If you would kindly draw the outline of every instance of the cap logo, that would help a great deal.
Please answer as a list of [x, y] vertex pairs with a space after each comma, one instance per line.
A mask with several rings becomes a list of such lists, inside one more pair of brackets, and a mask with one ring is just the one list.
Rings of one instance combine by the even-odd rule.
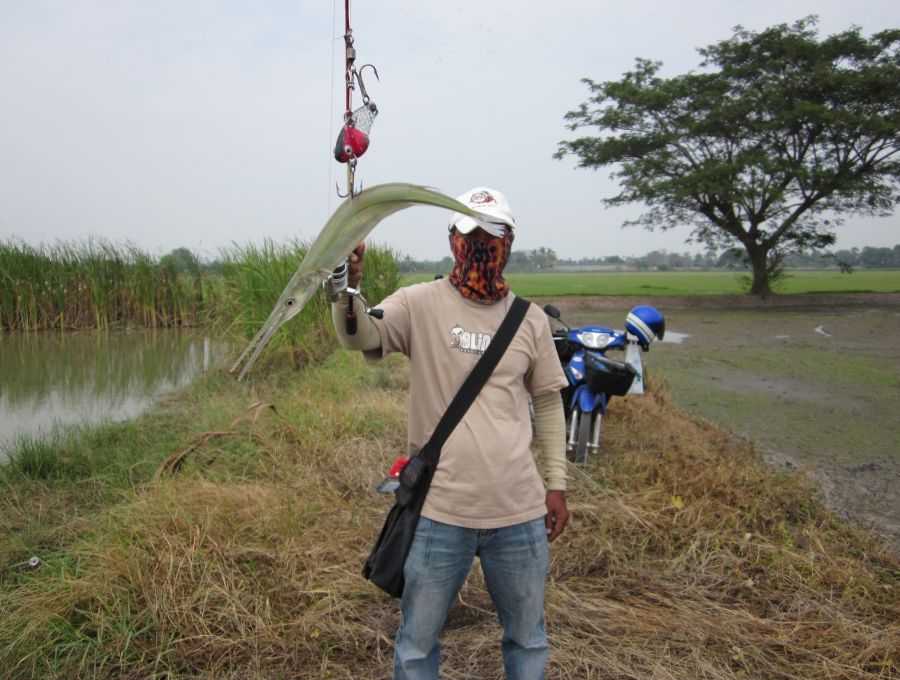
[[483, 204], [496, 203], [496, 201], [492, 195], [488, 192], [484, 191], [480, 191], [471, 195], [469, 201], [470, 203], [479, 205]]

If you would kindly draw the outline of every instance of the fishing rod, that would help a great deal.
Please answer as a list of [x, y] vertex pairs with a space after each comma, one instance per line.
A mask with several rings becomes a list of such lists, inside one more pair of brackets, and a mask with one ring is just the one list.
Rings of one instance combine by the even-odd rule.
[[[343, 198], [355, 196], [358, 192], [355, 186], [355, 173], [358, 159], [367, 151], [370, 143], [369, 134], [378, 111], [377, 107], [368, 94], [361, 74], [366, 68], [370, 68], [379, 80], [378, 70], [371, 64], [366, 64], [357, 69], [355, 65], [356, 57], [353, 33], [350, 23], [350, 0], [345, 0], [345, 31], [344, 35], [345, 51], [345, 109], [342, 126], [335, 144], [334, 153], [335, 161], [347, 164], [347, 190], [343, 195], [338, 188], [338, 196]], [[363, 103], [354, 110], [352, 98], [358, 84]]]
[[[480, 223], [490, 223], [491, 218], [452, 198], [430, 188], [406, 183], [390, 183], [357, 190], [354, 184], [357, 160], [367, 150], [372, 122], [377, 114], [377, 108], [368, 95], [361, 74], [366, 67], [371, 67], [377, 78], [377, 69], [369, 64], [357, 70], [355, 66], [356, 53], [349, 18], [349, 0], [345, 0], [346, 13], [345, 26], [345, 84], [346, 106], [344, 124], [335, 146], [335, 160], [348, 164], [348, 181], [345, 199], [319, 232], [276, 302], [269, 316], [232, 366], [231, 372], [238, 372], [237, 379], [245, 377], [279, 328], [299, 314], [320, 287], [324, 287], [327, 296], [333, 302], [338, 302], [343, 292], [349, 297], [348, 334], [355, 332], [355, 315], [352, 308], [353, 299], [359, 296], [364, 313], [379, 318], [383, 310], [369, 308], [359, 290], [348, 287], [349, 277], [347, 254], [360, 244], [378, 223], [389, 216], [415, 205], [430, 205], [468, 216]], [[363, 104], [354, 110], [352, 106], [352, 94], [358, 85]]]
[[[341, 194], [339, 187], [337, 193], [340, 198], [355, 197], [359, 192], [355, 185], [355, 174], [358, 160], [368, 149], [370, 142], [369, 134], [378, 111], [377, 107], [368, 94], [361, 72], [367, 68], [371, 68], [376, 78], [380, 80], [377, 69], [371, 64], [367, 64], [357, 69], [355, 65], [356, 53], [350, 19], [350, 0], [345, 0], [345, 69], [344, 73], [345, 93], [345, 110], [343, 118], [343, 124], [336, 141], [334, 151], [335, 160], [347, 165], [346, 193]], [[360, 294], [358, 290], [348, 288], [348, 264], [346, 260], [333, 272], [328, 284], [332, 301], [337, 301], [340, 292], [346, 291], [352, 293], [348, 296], [345, 317], [346, 331], [348, 335], [354, 335], [357, 330], [357, 318], [353, 306], [353, 297]], [[362, 104], [354, 111], [352, 99], [357, 83], [362, 97]]]

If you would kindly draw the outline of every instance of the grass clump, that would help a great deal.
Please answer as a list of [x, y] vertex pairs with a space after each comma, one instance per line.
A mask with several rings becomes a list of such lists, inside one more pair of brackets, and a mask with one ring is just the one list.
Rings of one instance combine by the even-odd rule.
[[7, 483], [11, 480], [36, 480], [53, 481], [72, 478], [76, 471], [62, 460], [58, 452], [63, 446], [61, 433], [56, 430], [43, 437], [20, 436], [2, 448], [10, 452], [4, 456], [4, 465], [0, 469], [0, 475]]
[[[398, 605], [362, 579], [358, 573], [390, 503], [371, 491], [405, 444], [407, 364], [400, 358], [373, 365], [342, 351], [301, 373], [275, 372], [246, 384], [211, 375], [164, 411], [137, 420], [137, 427], [151, 435], [143, 445], [108, 434], [94, 445], [131, 450], [134, 469], [130, 480], [50, 480], [5, 476], [0, 495], [0, 663], [9, 676], [388, 678]], [[553, 546], [546, 620], [552, 644], [549, 678], [897, 678], [899, 562], [881, 541], [841, 523], [817, 502], [800, 477], [772, 476], [751, 447], [676, 410], [656, 385], [651, 394], [614, 401], [607, 417], [602, 451], [585, 472], [571, 469], [569, 529]], [[500, 628], [477, 568], [454, 605], [444, 636], [443, 678], [501, 678]], [[21, 566], [31, 554], [44, 560], [36, 570]], [[37, 518], [26, 508], [53, 508]]]

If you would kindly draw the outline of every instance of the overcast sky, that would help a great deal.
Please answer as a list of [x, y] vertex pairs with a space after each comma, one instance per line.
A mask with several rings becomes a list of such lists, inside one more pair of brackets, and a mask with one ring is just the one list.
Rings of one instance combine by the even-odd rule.
[[[209, 258], [234, 243], [313, 238], [338, 204], [334, 183], [345, 184], [344, 168], [331, 157], [343, 110], [343, 2], [293, 0], [0, 0], [0, 236], [35, 243], [99, 236], [161, 254], [182, 246]], [[366, 186], [396, 181], [428, 185], [454, 196], [478, 184], [505, 192], [520, 223], [515, 248], [550, 247], [563, 257], [643, 254], [654, 249], [687, 251], [688, 227], [664, 233], [619, 227], [641, 208], [604, 209], [600, 200], [617, 192], [606, 171], [575, 170], [575, 159], [553, 160], [558, 141], [569, 136], [562, 116], [588, 97], [580, 78], [617, 79], [640, 57], [663, 61], [663, 75], [674, 75], [699, 66], [698, 48], [729, 37], [735, 24], [754, 30], [818, 14], [821, 37], [857, 25], [867, 34], [900, 25], [900, 8], [890, 0], [720, 0], [617, 2], [590, 0], [358, 0], [350, 7], [359, 64], [372, 63], [379, 69], [380, 83], [365, 70], [367, 90], [379, 109], [369, 151], [359, 161], [358, 176]], [[417, 207], [391, 217], [376, 228], [369, 238], [417, 258], [439, 258], [447, 254], [445, 210]], [[900, 217], [852, 220], [838, 230], [838, 247], [891, 246], [900, 241]]]

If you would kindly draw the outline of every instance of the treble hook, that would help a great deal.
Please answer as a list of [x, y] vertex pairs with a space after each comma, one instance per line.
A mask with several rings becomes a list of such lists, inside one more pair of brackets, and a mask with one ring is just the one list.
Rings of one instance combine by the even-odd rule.
[[359, 85], [363, 100], [363, 103], [371, 108], [375, 106], [371, 101], [367, 93], [362, 76], [362, 71], [367, 67], [371, 67], [377, 80], [380, 82], [380, 78], [376, 67], [371, 64], [365, 64], [353, 73]]
[[339, 186], [337, 182], [335, 183], [336, 189], [336, 193], [338, 197], [344, 199], [349, 197], [354, 198], [361, 192], [363, 188], [361, 184], [359, 188], [351, 186], [348, 193], [342, 193]]
[[337, 182], [335, 183], [337, 196], [340, 198], [354, 197], [360, 193], [363, 188], [361, 182], [358, 190], [355, 186], [355, 170], [357, 158], [351, 157], [348, 162], [349, 169], [348, 184], [348, 193], [342, 193]]
[[337, 196], [340, 198], [353, 198], [357, 196], [363, 189], [362, 182], [358, 188], [352, 185], [350, 187], [348, 193], [342, 193], [339, 186], [337, 182], [335, 183]]

